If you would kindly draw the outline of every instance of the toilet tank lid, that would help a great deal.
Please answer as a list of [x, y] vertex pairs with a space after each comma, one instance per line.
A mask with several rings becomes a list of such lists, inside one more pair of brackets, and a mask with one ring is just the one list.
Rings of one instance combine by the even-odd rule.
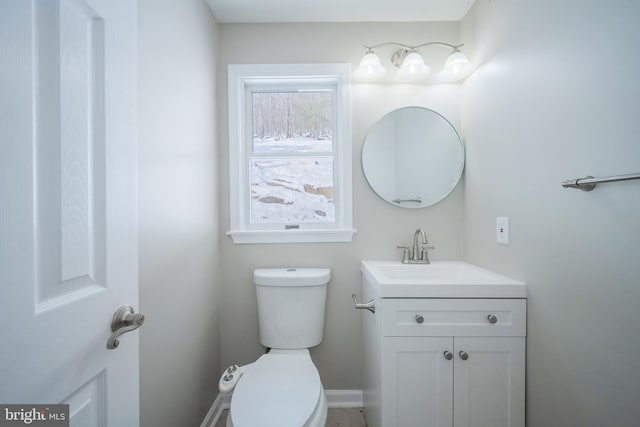
[[315, 286], [327, 284], [330, 280], [332, 271], [328, 268], [260, 268], [254, 270], [254, 284], [262, 286]]

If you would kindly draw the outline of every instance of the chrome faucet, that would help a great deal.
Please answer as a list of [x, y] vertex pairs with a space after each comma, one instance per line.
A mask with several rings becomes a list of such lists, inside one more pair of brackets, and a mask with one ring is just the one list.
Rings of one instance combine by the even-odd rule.
[[[402, 263], [409, 264], [429, 264], [430, 262], [428, 256], [427, 249], [434, 249], [434, 247], [428, 244], [426, 234], [423, 229], [417, 229], [414, 234], [413, 253], [414, 254], [410, 254], [408, 246], [397, 246], [401, 249], [404, 249]], [[419, 241], [420, 235], [422, 240], [421, 247], [419, 247]]]
[[[412, 260], [418, 260], [418, 239], [421, 234], [422, 237], [422, 243], [426, 245], [428, 243], [426, 235], [423, 229], [417, 229], [414, 234], [413, 255]], [[422, 255], [421, 253], [421, 259], [422, 257], [423, 253]]]

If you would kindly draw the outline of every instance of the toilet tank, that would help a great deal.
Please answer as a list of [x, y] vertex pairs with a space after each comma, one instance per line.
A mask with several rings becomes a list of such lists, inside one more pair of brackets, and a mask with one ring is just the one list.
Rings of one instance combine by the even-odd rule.
[[319, 344], [322, 340], [323, 334], [326, 292], [327, 285], [330, 280], [331, 272], [329, 268], [262, 268], [254, 270], [254, 282], [256, 286], [259, 319], [260, 341], [266, 347], [281, 349], [297, 349], [308, 348]]

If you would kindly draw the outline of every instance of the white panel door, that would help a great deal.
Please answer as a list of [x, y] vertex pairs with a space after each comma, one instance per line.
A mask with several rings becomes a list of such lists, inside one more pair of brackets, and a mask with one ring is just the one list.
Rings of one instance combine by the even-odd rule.
[[452, 427], [453, 383], [453, 360], [447, 358], [444, 352], [453, 352], [453, 337], [383, 337], [382, 364], [382, 425], [386, 427]]
[[136, 2], [129, 0], [1, 0], [0, 5], [0, 322], [0, 403], [43, 404], [70, 403], [71, 426], [135, 426], [139, 425], [138, 343], [137, 331], [122, 336], [118, 349], [106, 349], [112, 316], [119, 306], [127, 304], [137, 308], [136, 148]]
[[525, 337], [455, 337], [454, 423], [454, 427], [525, 427]]

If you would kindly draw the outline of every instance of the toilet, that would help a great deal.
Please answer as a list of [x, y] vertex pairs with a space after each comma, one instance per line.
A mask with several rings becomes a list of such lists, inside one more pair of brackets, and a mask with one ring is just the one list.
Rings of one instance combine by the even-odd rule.
[[[325, 425], [327, 413], [327, 403], [323, 387], [317, 370], [311, 359], [308, 349], [322, 342], [327, 284], [330, 280], [331, 272], [329, 268], [262, 268], [254, 270], [254, 281], [256, 288], [261, 343], [271, 350], [252, 363], [238, 368], [232, 367], [225, 372], [235, 372], [235, 376], [225, 377], [232, 382], [233, 391], [227, 427], [321, 427]], [[225, 378], [224, 373], [221, 384]]]

